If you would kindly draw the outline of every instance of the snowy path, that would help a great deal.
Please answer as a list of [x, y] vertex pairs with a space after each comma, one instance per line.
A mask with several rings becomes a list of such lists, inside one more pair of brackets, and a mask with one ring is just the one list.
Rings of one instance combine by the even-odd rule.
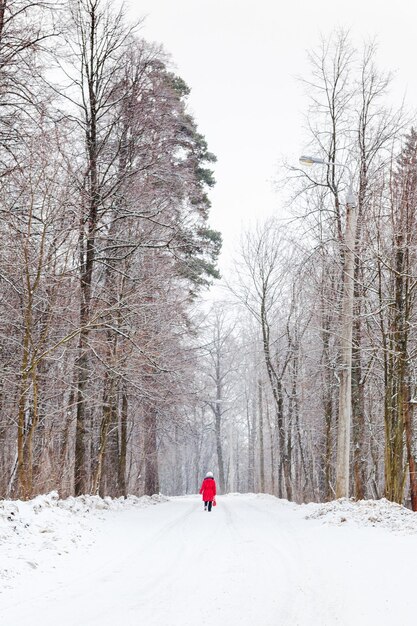
[[231, 496], [218, 497], [218, 506], [210, 513], [203, 513], [198, 496], [174, 498], [169, 502], [147, 508], [108, 512], [106, 522], [100, 526], [94, 545], [85, 550], [77, 549], [51, 572], [34, 571], [24, 573], [0, 597], [0, 626], [194, 626], [198, 625], [227, 626], [384, 626], [390, 624], [413, 625], [414, 564], [417, 557], [417, 535], [398, 536], [380, 529], [324, 526], [320, 521], [305, 520], [305, 509], [265, 496]]

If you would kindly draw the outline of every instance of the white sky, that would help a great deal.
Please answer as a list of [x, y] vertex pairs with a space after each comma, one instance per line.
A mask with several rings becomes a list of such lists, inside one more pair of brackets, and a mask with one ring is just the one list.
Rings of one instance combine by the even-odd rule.
[[209, 149], [216, 154], [218, 161], [215, 170], [217, 184], [210, 194], [212, 199], [211, 226], [222, 231], [225, 246], [219, 266], [226, 278], [232, 250], [238, 243], [241, 229], [248, 226], [255, 215], [261, 217], [271, 213], [283, 214], [280, 197], [273, 190], [271, 182], [278, 177], [278, 167], [282, 159], [298, 165], [298, 156], [304, 151], [303, 110], [308, 103], [296, 76], [308, 76], [307, 50], [316, 47], [320, 36], [338, 27], [349, 28], [357, 41], [376, 37], [379, 44], [379, 69], [396, 71], [395, 88], [400, 100], [405, 94], [408, 105], [414, 109], [417, 99], [416, 45], [417, 5], [413, 1], [353, 0], [342, 2], [335, 0], [289, 0], [285, 3], [279, 0], [131, 0], [127, 4], [131, 17], [147, 16], [141, 31], [144, 38], [161, 43], [172, 56], [176, 71], [192, 89], [189, 104], [200, 130], [208, 140]]

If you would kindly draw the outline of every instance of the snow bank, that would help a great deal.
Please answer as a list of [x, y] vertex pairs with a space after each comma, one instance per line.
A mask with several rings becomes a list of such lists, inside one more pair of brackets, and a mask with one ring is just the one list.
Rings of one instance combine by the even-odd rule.
[[343, 498], [325, 503], [296, 504], [285, 499], [281, 499], [269, 494], [259, 493], [248, 493], [244, 494], [236, 493], [229, 493], [221, 498], [239, 498], [270, 501], [295, 512], [299, 512], [305, 520], [321, 520], [324, 524], [340, 526], [347, 525], [354, 527], [377, 527], [398, 534], [417, 534], [417, 513], [401, 505], [392, 502], [384, 498], [377, 500], [358, 500]]
[[302, 506], [307, 510], [306, 519], [321, 519], [325, 524], [338, 525], [353, 525], [359, 527], [377, 527], [401, 534], [417, 534], [417, 514], [401, 505], [391, 502], [384, 498], [379, 500], [368, 500], [356, 501], [352, 499], [343, 498], [332, 502], [318, 504], [312, 503]]
[[39, 568], [43, 570], [54, 569], [58, 560], [63, 558], [78, 547], [88, 548], [94, 541], [94, 534], [108, 517], [109, 512], [122, 510], [133, 507], [146, 507], [167, 501], [167, 497], [159, 495], [138, 497], [129, 495], [127, 499], [121, 498], [114, 499], [87, 495], [60, 500], [57, 492], [52, 492], [29, 501], [0, 501], [0, 590], [8, 586], [7, 582], [23, 571]]

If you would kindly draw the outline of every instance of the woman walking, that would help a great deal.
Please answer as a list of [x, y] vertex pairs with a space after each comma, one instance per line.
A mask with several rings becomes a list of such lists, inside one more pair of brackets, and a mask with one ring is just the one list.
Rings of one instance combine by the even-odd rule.
[[216, 484], [212, 472], [207, 472], [206, 476], [203, 481], [199, 493], [202, 494], [202, 498], [204, 502], [204, 510], [210, 512], [211, 512], [213, 501], [215, 502], [216, 490]]

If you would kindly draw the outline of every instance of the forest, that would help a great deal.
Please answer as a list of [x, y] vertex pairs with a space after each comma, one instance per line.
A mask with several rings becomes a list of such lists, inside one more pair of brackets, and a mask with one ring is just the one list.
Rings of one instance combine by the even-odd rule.
[[[379, 69], [375, 45], [354, 46], [347, 31], [335, 31], [309, 55], [310, 73], [299, 80], [305, 92], [305, 151], [318, 158], [311, 169], [297, 163], [284, 163], [276, 181], [287, 197], [287, 205], [243, 235], [231, 276], [220, 276], [217, 266], [222, 234], [210, 227], [210, 189], [215, 183], [213, 170], [215, 159], [187, 106], [188, 86], [174, 71], [165, 49], [140, 38], [140, 24], [131, 24], [117, 4], [101, 0], [73, 0], [66, 2], [0, 0], [0, 498], [28, 498], [57, 489], [61, 497], [91, 493], [109, 496], [195, 493], [207, 468], [215, 472], [220, 492], [264, 492], [296, 502], [328, 501], [340, 496], [337, 487], [341, 424], [341, 389], [350, 397], [350, 430], [346, 430], [348, 495], [358, 499], [384, 497], [417, 510], [416, 444], [417, 256], [417, 137], [411, 113], [392, 99], [390, 73]], [[224, 298], [213, 302], [207, 296], [210, 285], [222, 279]]]

